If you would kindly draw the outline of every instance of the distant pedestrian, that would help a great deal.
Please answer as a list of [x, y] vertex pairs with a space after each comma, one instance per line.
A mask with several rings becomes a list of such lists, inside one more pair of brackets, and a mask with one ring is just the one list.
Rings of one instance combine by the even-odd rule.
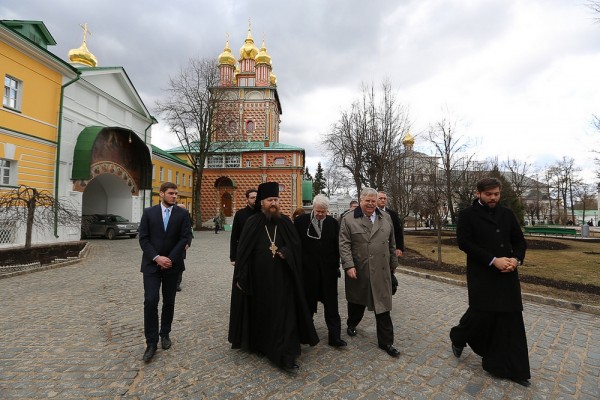
[[459, 248], [467, 254], [467, 282], [469, 307], [457, 326], [453, 327], [450, 332], [453, 355], [460, 357], [467, 343], [474, 352], [482, 357], [482, 367], [492, 375], [502, 378], [508, 378], [523, 386], [530, 386], [530, 371], [527, 342], [522, 312], [523, 310], [518, 270], [525, 257], [526, 243], [520, 226], [512, 210], [499, 205], [502, 185], [497, 178], [484, 178], [477, 183], [477, 197], [471, 205], [460, 212], [457, 225], [457, 238]]
[[[169, 182], [164, 182], [159, 189], [160, 204], [144, 209], [139, 228], [139, 243], [143, 252], [141, 266], [141, 270], [143, 274], [144, 296], [144, 331], [147, 347], [143, 357], [144, 362], [149, 362], [155, 354], [160, 335], [162, 349], [167, 350], [172, 346], [170, 335], [174, 312], [177, 282], [180, 272], [185, 269], [184, 261], [185, 247], [191, 240], [191, 227], [189, 214], [180, 208], [175, 206], [178, 192], [176, 184]], [[162, 310], [159, 329], [158, 306], [162, 284]]]
[[218, 213], [213, 219], [214, 226], [214, 230], [215, 234], [219, 234], [218, 233], [220, 229], [220, 216]]

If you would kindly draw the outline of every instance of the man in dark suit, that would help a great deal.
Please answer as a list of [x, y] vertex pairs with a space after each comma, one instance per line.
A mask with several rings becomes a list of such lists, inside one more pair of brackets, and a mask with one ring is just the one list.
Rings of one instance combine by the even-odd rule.
[[379, 190], [377, 200], [377, 206], [380, 211], [385, 212], [389, 214], [391, 218], [394, 230], [396, 248], [395, 252], [397, 257], [402, 256], [404, 249], [404, 244], [403, 231], [399, 216], [397, 212], [388, 208], [387, 207], [387, 196], [385, 192]]
[[476, 197], [472, 205], [460, 211], [457, 226], [457, 239], [459, 248], [467, 254], [467, 282], [469, 306], [458, 325], [451, 329], [450, 335], [454, 356], [460, 357], [464, 348], [468, 344], [475, 353], [482, 356], [482, 368], [497, 377], [510, 379], [524, 386], [529, 386], [530, 370], [526, 337], [522, 311], [523, 310], [518, 272], [518, 268], [524, 259], [526, 248], [526, 243], [520, 226], [512, 210], [499, 205], [502, 184], [497, 178], [484, 178], [477, 183]]
[[[174, 313], [177, 282], [180, 273], [185, 269], [184, 262], [185, 247], [191, 240], [191, 228], [190, 219], [187, 211], [175, 206], [178, 192], [175, 183], [165, 182], [160, 186], [159, 195], [161, 200], [159, 204], [144, 210], [139, 227], [139, 240], [143, 253], [141, 265], [141, 270], [143, 274], [144, 294], [144, 330], [147, 347], [143, 357], [144, 362], [149, 362], [155, 354], [160, 335], [162, 349], [170, 349], [172, 343], [169, 336]], [[162, 284], [163, 303], [161, 317], [160, 332], [159, 328], [158, 307], [161, 284]]]
[[238, 243], [246, 220], [254, 213], [254, 210], [257, 193], [257, 189], [248, 189], [245, 194], [247, 204], [244, 208], [239, 210], [235, 213], [232, 226], [232, 230], [230, 238], [230, 260], [233, 266], [235, 263]]
[[325, 320], [328, 330], [328, 342], [331, 347], [342, 347], [348, 345], [341, 337], [341, 320], [338, 307], [338, 278], [341, 277], [339, 258], [339, 226], [335, 218], [328, 216], [329, 200], [326, 196], [319, 194], [313, 200], [313, 209], [311, 213], [300, 215], [294, 220], [294, 224], [299, 234], [302, 246], [302, 267], [306, 297], [309, 308], [313, 316], [317, 311], [317, 307], [319, 300], [323, 303]]

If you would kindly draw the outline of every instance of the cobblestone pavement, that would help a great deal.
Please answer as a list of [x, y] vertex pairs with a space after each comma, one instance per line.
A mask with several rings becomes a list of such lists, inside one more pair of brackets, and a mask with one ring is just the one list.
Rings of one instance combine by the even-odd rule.
[[[326, 331], [321, 308], [314, 320], [322, 342], [314, 347], [305, 347], [299, 361], [302, 370], [295, 376], [286, 374], [265, 360], [238, 350], [232, 350], [226, 341], [232, 268], [227, 260], [229, 233], [199, 232], [188, 254], [182, 292], [178, 294], [172, 335], [173, 347], [167, 351], [160, 349], [151, 363], [145, 365], [141, 360], [144, 351], [142, 278], [139, 268], [141, 253], [137, 240], [93, 240], [87, 258], [80, 263], [0, 280], [0, 325], [2, 329], [0, 360], [0, 398], [43, 398], [164, 399], [185, 398], [358, 399], [406, 398], [425, 399], [558, 399], [565, 398], [600, 399], [600, 316], [528, 302], [524, 310], [532, 371], [532, 387], [524, 388], [510, 381], [493, 378], [482, 370], [480, 358], [467, 347], [459, 360], [451, 354], [448, 333], [467, 307], [465, 288], [399, 273], [400, 286], [394, 298], [393, 318], [396, 334], [396, 345], [402, 353], [399, 359], [392, 358], [377, 348], [374, 317], [367, 312], [355, 338], [342, 337], [350, 343], [346, 349], [333, 349], [326, 344]], [[340, 282], [340, 309], [344, 321], [346, 315], [342, 282]]]

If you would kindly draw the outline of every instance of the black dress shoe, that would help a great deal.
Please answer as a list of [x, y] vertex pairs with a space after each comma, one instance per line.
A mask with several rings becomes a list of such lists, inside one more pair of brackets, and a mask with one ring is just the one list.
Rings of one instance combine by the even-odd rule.
[[335, 347], [342, 347], [347, 346], [347, 342], [341, 339], [331, 339], [333, 340], [329, 340], [329, 345]]
[[352, 337], [357, 335], [356, 327], [352, 326], [349, 325], [347, 328], [347, 334]]
[[531, 386], [531, 382], [527, 379], [520, 379], [510, 378], [510, 380], [520, 385], [525, 387], [529, 387]]
[[166, 350], [170, 348], [172, 345], [172, 343], [169, 337], [170, 336], [162, 336], [161, 339], [161, 343], [162, 349]]
[[463, 351], [464, 347], [465, 346], [461, 347], [457, 346], [452, 343], [452, 351], [455, 357], [460, 358], [461, 355]]
[[284, 364], [282, 367], [283, 370], [289, 373], [295, 374], [296, 373], [299, 371], [299, 365], [294, 362], [289, 364]]
[[143, 361], [147, 363], [152, 359], [155, 354], [157, 349], [157, 345], [155, 344], [150, 344], [152, 345], [148, 345], [143, 356]]
[[387, 354], [393, 357], [398, 357], [400, 356], [400, 352], [392, 345], [379, 345], [379, 349], [380, 348], [388, 353]]

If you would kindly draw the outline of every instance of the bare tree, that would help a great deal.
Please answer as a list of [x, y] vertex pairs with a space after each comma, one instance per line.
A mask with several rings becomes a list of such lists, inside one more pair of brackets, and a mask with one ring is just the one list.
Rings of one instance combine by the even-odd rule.
[[531, 181], [528, 177], [532, 168], [532, 164], [525, 161], [508, 158], [502, 162], [502, 168], [508, 175], [508, 179], [510, 182], [517, 197], [521, 199], [526, 191], [531, 188]]
[[444, 194], [446, 203], [452, 223], [456, 222], [455, 195], [463, 192], [458, 188], [465, 188], [468, 192], [472, 192], [473, 186], [465, 185], [469, 180], [469, 171], [472, 167], [473, 163], [473, 155], [467, 155], [465, 152], [467, 145], [463, 140], [463, 138], [456, 133], [456, 122], [448, 117], [445, 117], [430, 126], [429, 131], [429, 141], [434, 146], [436, 155], [440, 161], [441, 177], [438, 178], [438, 189]]
[[325, 179], [325, 190], [328, 197], [331, 197], [337, 194], [342, 193], [348, 193], [351, 191], [349, 189], [353, 187], [352, 178], [348, 175], [347, 171], [333, 164], [329, 164], [325, 169], [324, 175]]
[[205, 162], [208, 156], [216, 150], [215, 143], [225, 143], [219, 140], [224, 137], [226, 113], [220, 112], [220, 108], [225, 108], [226, 91], [216, 90], [219, 80], [218, 66], [214, 59], [191, 58], [186, 66], [182, 67], [178, 76], [170, 78], [165, 100], [156, 101], [156, 111], [163, 116], [171, 131], [177, 138], [191, 165], [194, 174], [193, 213], [196, 226], [200, 225], [202, 220], [200, 213], [201, 184]]
[[381, 86], [381, 101], [373, 86], [363, 87], [361, 98], [353, 103], [349, 110], [343, 111], [339, 119], [325, 136], [323, 144], [333, 163], [347, 170], [353, 179], [357, 192], [360, 192], [363, 186], [367, 186], [384, 189], [388, 182], [391, 166], [403, 135], [407, 132], [409, 125], [406, 111], [397, 101], [390, 83], [386, 81]]
[[51, 229], [55, 224], [66, 226], [79, 227], [81, 223], [81, 219], [74, 207], [64, 201], [59, 201], [49, 192], [24, 185], [20, 185], [19, 187], [0, 193], [0, 220], [4, 225], [13, 226], [25, 225], [25, 248], [31, 248], [32, 234], [34, 226], [38, 229]]

